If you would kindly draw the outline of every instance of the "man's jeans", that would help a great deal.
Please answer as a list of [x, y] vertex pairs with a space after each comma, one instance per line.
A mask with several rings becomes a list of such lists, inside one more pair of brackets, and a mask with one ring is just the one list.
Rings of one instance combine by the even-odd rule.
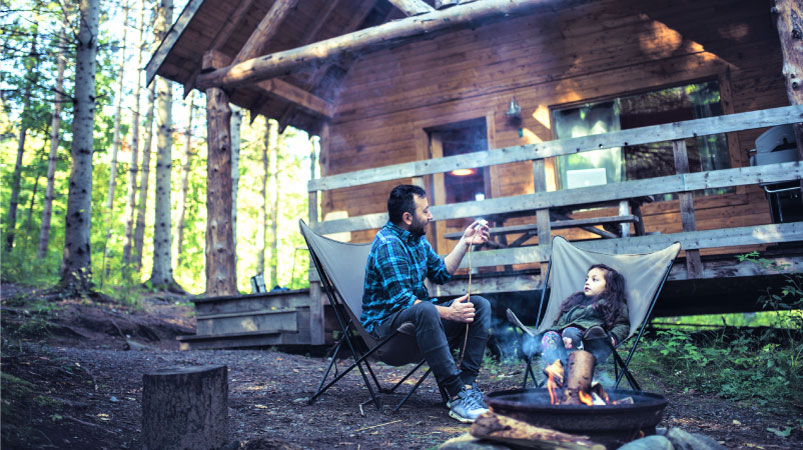
[[[405, 322], [412, 322], [415, 326], [416, 338], [419, 348], [427, 363], [431, 368], [439, 385], [453, 397], [461, 390], [464, 384], [471, 385], [477, 376], [483, 360], [491, 322], [491, 308], [488, 300], [480, 296], [471, 295], [470, 299], [475, 309], [475, 316], [468, 328], [468, 337], [462, 363], [459, 372], [450, 350], [450, 343], [455, 347], [463, 345], [466, 329], [466, 323], [441, 319], [434, 304], [423, 301], [411, 307], [394, 313], [374, 328], [373, 334], [380, 339], [389, 335]], [[439, 305], [448, 307], [452, 301]]]

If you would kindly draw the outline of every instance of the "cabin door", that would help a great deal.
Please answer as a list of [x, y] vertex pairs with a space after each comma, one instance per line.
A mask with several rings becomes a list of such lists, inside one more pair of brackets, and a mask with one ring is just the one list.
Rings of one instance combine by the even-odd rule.
[[[480, 200], [491, 197], [490, 169], [486, 167], [459, 169], [433, 175], [430, 181], [431, 203], [438, 205], [450, 204]], [[489, 150], [487, 127], [485, 117], [443, 125], [427, 129], [429, 144], [429, 158], [439, 158]], [[448, 254], [458, 240], [445, 237], [450, 233], [461, 232], [474, 218], [456, 219], [441, 221], [436, 217], [433, 236], [430, 240], [439, 254]]]

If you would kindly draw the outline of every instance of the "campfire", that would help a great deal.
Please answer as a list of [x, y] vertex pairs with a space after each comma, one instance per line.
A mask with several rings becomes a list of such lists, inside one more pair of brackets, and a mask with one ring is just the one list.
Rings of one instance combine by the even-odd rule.
[[601, 383], [592, 381], [595, 365], [595, 358], [591, 353], [584, 351], [577, 351], [570, 354], [568, 360], [569, 367], [567, 380], [564, 388], [564, 378], [565, 370], [561, 360], [557, 359], [543, 370], [548, 377], [547, 384], [551, 405], [585, 405], [592, 406], [633, 403], [633, 397], [628, 397], [612, 401], [609, 397]]

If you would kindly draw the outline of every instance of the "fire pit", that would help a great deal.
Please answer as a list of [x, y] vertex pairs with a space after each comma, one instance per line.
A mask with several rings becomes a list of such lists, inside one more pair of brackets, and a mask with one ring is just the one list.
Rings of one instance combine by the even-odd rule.
[[664, 396], [657, 394], [624, 390], [608, 391], [608, 397], [613, 401], [631, 397], [634, 403], [598, 405], [593, 406], [581, 405], [550, 404], [550, 397], [547, 388], [539, 389], [520, 389], [494, 392], [486, 395], [487, 402], [494, 413], [510, 417], [540, 427], [545, 427], [564, 432], [588, 436], [594, 441], [604, 445], [608, 448], [615, 448], [632, 440], [655, 433], [655, 427], [661, 420], [664, 410], [668, 403]]

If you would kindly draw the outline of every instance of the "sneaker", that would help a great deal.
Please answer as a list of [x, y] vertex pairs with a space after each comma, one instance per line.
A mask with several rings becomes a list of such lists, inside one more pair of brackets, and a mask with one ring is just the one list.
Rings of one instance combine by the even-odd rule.
[[478, 404], [483, 408], [489, 409], [485, 401], [485, 396], [481, 389], [480, 389], [475, 381], [471, 384], [472, 388], [466, 390], [472, 395], [473, 395]]
[[458, 398], [450, 402], [449, 416], [457, 420], [462, 423], [473, 423], [476, 418], [488, 411], [488, 409], [481, 406], [477, 401], [475, 395], [470, 393], [468, 389], [463, 389], [458, 394]]

